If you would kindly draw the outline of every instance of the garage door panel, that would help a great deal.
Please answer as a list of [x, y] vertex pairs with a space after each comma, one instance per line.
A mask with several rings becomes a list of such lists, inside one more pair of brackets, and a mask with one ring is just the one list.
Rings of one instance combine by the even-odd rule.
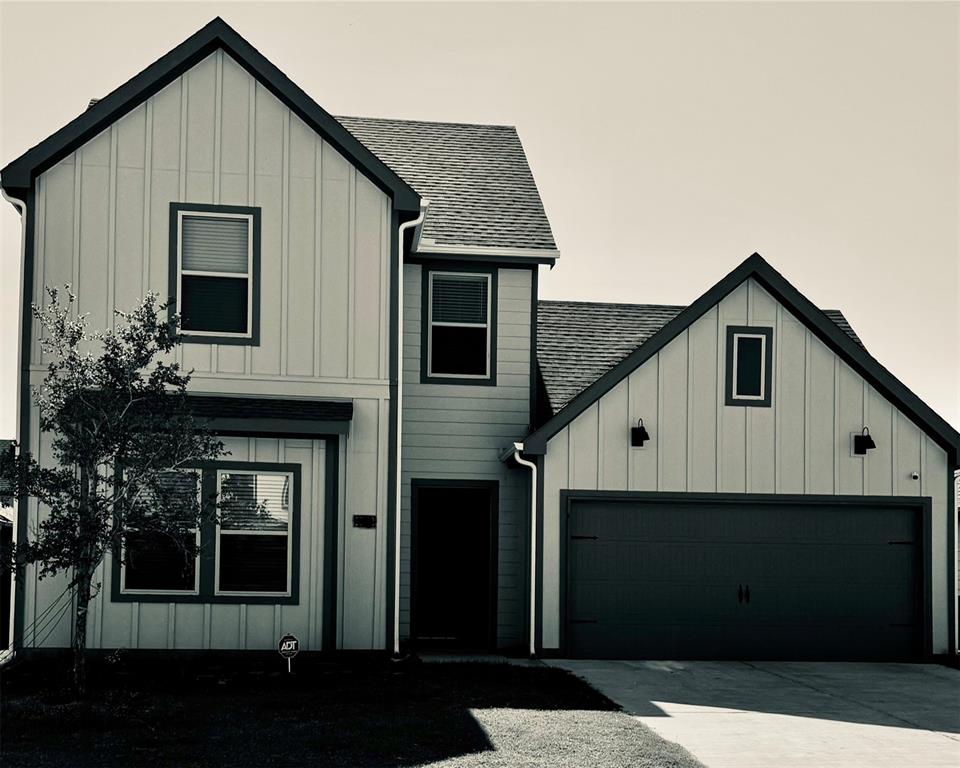
[[567, 615], [565, 644], [570, 655], [612, 658], [899, 658], [917, 655], [922, 635], [920, 607], [921, 557], [919, 515], [916, 508], [816, 501], [810, 503], [645, 501], [639, 502], [596, 500], [573, 503], [568, 520], [566, 605]]

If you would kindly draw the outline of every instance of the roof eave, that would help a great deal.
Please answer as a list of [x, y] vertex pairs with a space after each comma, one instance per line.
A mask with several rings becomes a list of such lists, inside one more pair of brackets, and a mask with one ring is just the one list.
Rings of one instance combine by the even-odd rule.
[[0, 185], [11, 194], [22, 193], [30, 188], [36, 176], [54, 165], [75, 149], [85, 143], [216, 50], [222, 49], [316, 131], [324, 135], [336, 149], [354, 162], [369, 179], [391, 196], [395, 209], [419, 213], [420, 199], [416, 192], [282, 72], [218, 16], [166, 54], [57, 131], [0, 170]]
[[410, 255], [414, 258], [419, 257], [424, 259], [450, 257], [482, 260], [503, 261], [514, 261], [520, 263], [527, 263], [546, 264], [552, 267], [560, 257], [559, 251], [555, 249], [542, 249], [490, 246], [445, 245], [436, 243], [422, 237], [417, 247]]
[[946, 451], [952, 468], [959, 467], [960, 434], [907, 387], [855, 342], [758, 254], [754, 253], [637, 348], [628, 356], [575, 397], [561, 410], [525, 439], [525, 452], [538, 455], [545, 454], [548, 441], [627, 375], [657, 352], [748, 278], [754, 278], [781, 303], [802, 320], [811, 331], [894, 404]]

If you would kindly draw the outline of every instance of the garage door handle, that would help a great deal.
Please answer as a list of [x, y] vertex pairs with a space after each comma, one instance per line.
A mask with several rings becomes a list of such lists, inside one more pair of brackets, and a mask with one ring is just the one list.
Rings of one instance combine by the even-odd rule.
[[738, 596], [738, 603], [743, 603], [744, 594], [742, 585], [738, 585], [737, 598]]
[[597, 540], [599, 536], [591, 535], [572, 535], [571, 538], [573, 540]]

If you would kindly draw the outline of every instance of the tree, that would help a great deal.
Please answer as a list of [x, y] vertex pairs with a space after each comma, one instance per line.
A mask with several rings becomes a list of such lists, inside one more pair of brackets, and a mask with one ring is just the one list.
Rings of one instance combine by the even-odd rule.
[[33, 306], [33, 315], [41, 330], [40, 346], [48, 363], [45, 379], [33, 396], [39, 411], [40, 432], [51, 434], [51, 455], [37, 458], [24, 452], [0, 458], [0, 477], [7, 479], [15, 498], [33, 497], [46, 514], [13, 552], [15, 566], [37, 563], [42, 577], [68, 572], [75, 603], [73, 630], [73, 684], [79, 696], [86, 691], [86, 632], [89, 603], [103, 585], [93, 582], [96, 571], [108, 550], [118, 554], [127, 531], [166, 536], [179, 543], [216, 509], [194, 495], [178, 493], [170, 475], [193, 463], [214, 459], [224, 453], [223, 445], [190, 414], [186, 392], [191, 373], [183, 372], [170, 354], [179, 343], [178, 318], [166, 319], [167, 304], [158, 305], [159, 295], [149, 292], [131, 313], [116, 311], [115, 328], [102, 331], [88, 331], [86, 317], [74, 312], [75, 297], [66, 286], [66, 303], [56, 288], [47, 288], [49, 302], [45, 308]]

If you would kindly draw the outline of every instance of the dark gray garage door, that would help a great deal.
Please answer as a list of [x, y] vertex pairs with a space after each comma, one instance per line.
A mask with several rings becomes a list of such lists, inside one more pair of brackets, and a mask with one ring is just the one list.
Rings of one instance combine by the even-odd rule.
[[573, 657], [592, 658], [890, 659], [917, 657], [922, 643], [922, 576], [921, 517], [918, 508], [826, 502], [757, 502], [745, 498], [739, 501], [571, 500], [567, 519], [565, 651]]

